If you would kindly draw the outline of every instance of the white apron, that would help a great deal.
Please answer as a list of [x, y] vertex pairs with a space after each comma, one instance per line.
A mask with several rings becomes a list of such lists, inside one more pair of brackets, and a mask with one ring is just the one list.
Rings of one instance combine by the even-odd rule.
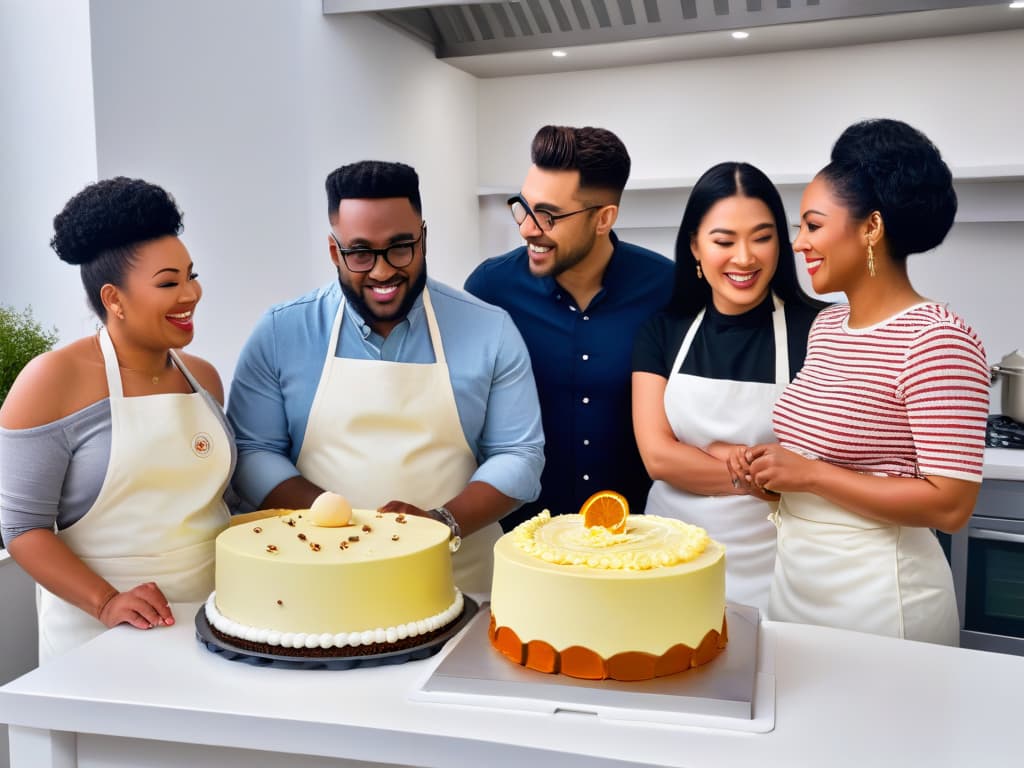
[[778, 527], [778, 556], [773, 579], [770, 614], [772, 619], [821, 625], [955, 646], [959, 644], [959, 624], [951, 572], [936, 536], [927, 528], [892, 525], [857, 515], [811, 493], [783, 493], [775, 520]]
[[[320, 487], [344, 495], [356, 508], [375, 509], [394, 499], [428, 510], [441, 506], [463, 491], [478, 466], [465, 438], [457, 410], [445, 354], [428, 290], [423, 288], [423, 306], [436, 361], [432, 365], [343, 358], [335, 356], [346, 303], [344, 297], [336, 315], [322, 372], [309, 416], [302, 447], [296, 465], [303, 476]], [[456, 585], [465, 592], [490, 592], [494, 545], [502, 531], [496, 522], [464, 538], [453, 558]]]
[[[108, 385], [112, 427], [109, 463], [100, 491], [92, 507], [80, 520], [56, 534], [87, 566], [122, 592], [149, 581], [155, 582], [169, 602], [202, 602], [214, 587], [214, 538], [227, 526], [229, 514], [222, 497], [233, 467], [233, 447], [227, 432], [199, 390], [200, 386], [173, 350], [170, 356], [196, 392], [125, 397], [114, 347], [104, 327], [99, 334]], [[100, 621], [40, 587], [37, 591], [40, 663], [87, 641], [107, 630]]]
[[[763, 383], [712, 379], [679, 372], [704, 316], [702, 309], [688, 330], [673, 364], [664, 394], [666, 416], [678, 441], [704, 449], [715, 441], [747, 445], [776, 441], [771, 426], [772, 406], [789, 382], [789, 364], [785, 314], [782, 302], [773, 295], [774, 310], [772, 318], [775, 353], [775, 383]], [[726, 546], [726, 595], [728, 601], [757, 607], [762, 612], [767, 611], [775, 556], [776, 539], [775, 530], [768, 517], [774, 505], [751, 496], [705, 496], [682, 491], [661, 480], [653, 482], [645, 512], [682, 520], [705, 528], [711, 537]]]

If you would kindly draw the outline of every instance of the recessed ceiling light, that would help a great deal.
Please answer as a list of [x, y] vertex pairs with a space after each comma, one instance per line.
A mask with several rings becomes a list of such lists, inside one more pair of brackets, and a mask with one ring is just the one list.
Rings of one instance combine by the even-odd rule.
[[1013, 9], [1019, 9], [1024, 8], [1024, 0], [1017, 0], [1010, 3], [1009, 7]]
[[562, 58], [568, 56], [567, 52], [560, 50], [553, 50], [551, 56], [558, 58]]
[[745, 39], [749, 37], [749, 33], [744, 31], [735, 31], [730, 34], [735, 39]]

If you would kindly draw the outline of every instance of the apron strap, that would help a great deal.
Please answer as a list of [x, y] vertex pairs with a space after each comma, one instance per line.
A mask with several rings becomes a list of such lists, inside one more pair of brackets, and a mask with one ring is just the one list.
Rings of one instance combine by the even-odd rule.
[[674, 374], [679, 372], [686, 355], [690, 348], [705, 314], [705, 310], [703, 308], [695, 317], [685, 335], [675, 359], [672, 367], [669, 372], [670, 377]]
[[[446, 365], [446, 357], [444, 348], [428, 288], [424, 286], [422, 293], [425, 317], [435, 357], [435, 362]], [[338, 356], [338, 345], [342, 320], [347, 303], [343, 293], [339, 308], [334, 320], [323, 367], [321, 371], [321, 380], [322, 382], [332, 359]]]
[[446, 358], [444, 348], [429, 292], [425, 285], [423, 291], [423, 300], [425, 316], [432, 344], [434, 350], [436, 363], [446, 365]]
[[204, 389], [186, 366], [183, 361], [174, 349], [169, 349], [169, 353], [172, 361], [186, 379], [194, 392], [200, 392]]
[[789, 384], [790, 379], [787, 328], [784, 308], [784, 304], [778, 296], [772, 293], [774, 307], [773, 316], [773, 329], [775, 352], [775, 381], [777, 385], [783, 387]]
[[102, 326], [98, 333], [99, 343], [103, 357], [110, 399], [123, 399], [123, 386], [118, 365], [116, 353], [106, 327]]

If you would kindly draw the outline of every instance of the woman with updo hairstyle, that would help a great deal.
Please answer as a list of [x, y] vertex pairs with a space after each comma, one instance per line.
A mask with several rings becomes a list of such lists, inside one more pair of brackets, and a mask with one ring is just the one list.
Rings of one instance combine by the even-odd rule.
[[767, 610], [775, 558], [776, 532], [768, 517], [778, 499], [747, 481], [730, 476], [728, 455], [771, 439], [770, 407], [803, 364], [810, 325], [824, 304], [807, 296], [799, 285], [784, 207], [778, 190], [761, 170], [745, 162], [722, 162], [707, 170], [693, 186], [684, 210], [676, 242], [674, 291], [669, 305], [640, 328], [634, 347], [632, 383], [633, 421], [638, 447], [652, 482], [645, 511], [698, 525], [726, 547], [726, 596], [729, 601]]
[[834, 146], [830, 163], [807, 186], [802, 197], [800, 229], [793, 246], [803, 257], [816, 292], [844, 292], [849, 302], [824, 309], [812, 326], [805, 365], [774, 406], [773, 425], [778, 443], [757, 446], [731, 462], [733, 475], [782, 494], [777, 514], [778, 546], [769, 613], [772, 619], [816, 624], [957, 646], [958, 617], [950, 569], [932, 528], [953, 533], [968, 522], [980, 487], [989, 392], [989, 371], [982, 342], [965, 321], [943, 304], [918, 294], [908, 279], [907, 257], [939, 246], [952, 226], [957, 204], [950, 171], [930, 139], [904, 122], [878, 118], [847, 127]]
[[119, 177], [94, 183], [73, 197], [55, 218], [52, 246], [62, 260], [79, 267], [87, 299], [103, 324], [97, 333], [36, 357], [20, 372], [0, 410], [0, 447], [4, 458], [0, 480], [0, 521], [8, 552], [37, 582], [41, 663], [123, 622], [142, 630], [175, 623], [169, 603], [205, 601], [213, 587], [214, 538], [228, 523], [228, 509], [223, 499], [234, 463], [234, 441], [222, 413], [223, 387], [211, 364], [178, 351], [192, 341], [195, 309], [202, 294], [189, 252], [179, 237], [183, 216], [166, 190], [142, 180]]

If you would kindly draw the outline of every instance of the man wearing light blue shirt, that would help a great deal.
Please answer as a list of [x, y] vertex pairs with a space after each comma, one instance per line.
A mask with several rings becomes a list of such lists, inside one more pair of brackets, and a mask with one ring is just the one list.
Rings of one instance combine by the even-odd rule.
[[455, 558], [456, 582], [465, 591], [489, 591], [491, 548], [500, 531], [496, 521], [518, 506], [539, 496], [544, 444], [536, 388], [525, 344], [507, 312], [426, 277], [425, 255], [426, 237], [415, 170], [402, 164], [365, 161], [337, 169], [327, 179], [330, 255], [340, 279], [295, 300], [272, 308], [263, 316], [242, 352], [231, 389], [227, 414], [236, 432], [239, 457], [234, 483], [242, 498], [255, 508], [307, 508], [326, 489], [345, 496], [354, 507], [435, 517], [465, 539]]

